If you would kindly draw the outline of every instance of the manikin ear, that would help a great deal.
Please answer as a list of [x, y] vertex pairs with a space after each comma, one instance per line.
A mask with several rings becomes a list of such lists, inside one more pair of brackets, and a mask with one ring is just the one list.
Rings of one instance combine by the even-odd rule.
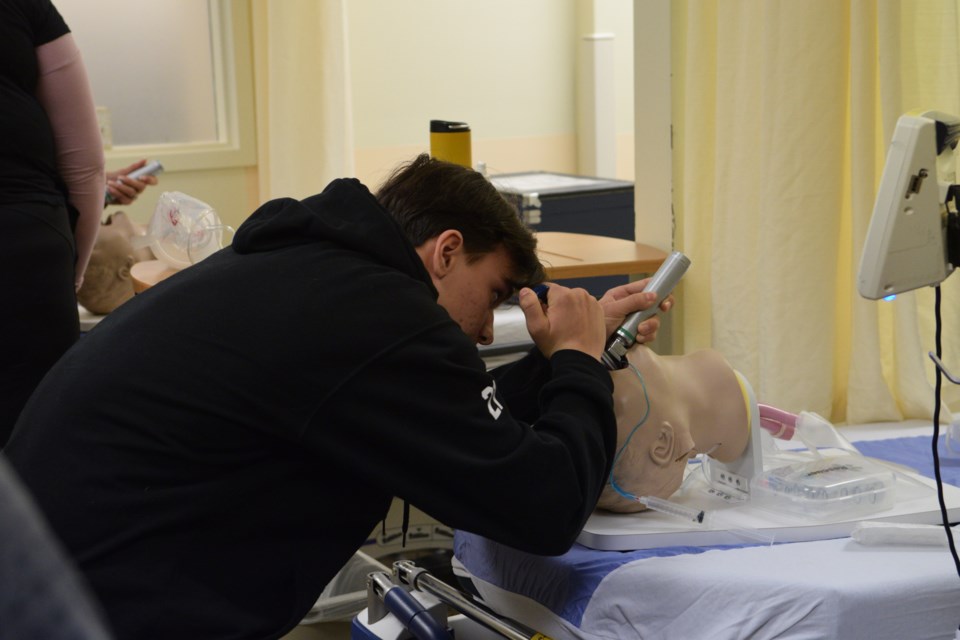
[[665, 466], [675, 461], [678, 456], [675, 450], [676, 446], [676, 435], [673, 427], [669, 421], [663, 421], [660, 426], [656, 438], [650, 445], [649, 454], [652, 461], [659, 466]]
[[464, 253], [464, 247], [463, 236], [459, 231], [451, 229], [445, 231], [418, 248], [418, 252], [431, 276], [438, 280], [443, 278], [450, 273], [455, 265], [462, 257]]
[[131, 279], [131, 269], [135, 261], [134, 256], [126, 256], [126, 259], [118, 267], [116, 276], [119, 281], [127, 281]]

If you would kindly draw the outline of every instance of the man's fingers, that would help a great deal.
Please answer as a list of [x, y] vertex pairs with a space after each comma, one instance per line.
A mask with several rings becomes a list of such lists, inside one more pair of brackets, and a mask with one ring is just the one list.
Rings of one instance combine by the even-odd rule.
[[532, 336], [546, 327], [548, 322], [541, 303], [540, 299], [532, 289], [524, 287], [519, 291], [519, 305], [524, 314], [528, 329]]

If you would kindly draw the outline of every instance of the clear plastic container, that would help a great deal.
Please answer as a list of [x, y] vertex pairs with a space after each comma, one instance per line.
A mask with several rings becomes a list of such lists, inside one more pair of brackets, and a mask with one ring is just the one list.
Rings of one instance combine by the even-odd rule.
[[946, 429], [946, 434], [945, 438], [946, 450], [945, 454], [950, 457], [960, 457], [960, 417], [958, 417], [953, 419]]
[[233, 229], [222, 223], [215, 209], [208, 204], [190, 196], [179, 192], [163, 192], [160, 197], [154, 212], [149, 222], [145, 239], [156, 257], [172, 269], [178, 270], [190, 266], [211, 255], [228, 244], [232, 238]]
[[860, 455], [838, 455], [776, 467], [757, 476], [752, 483], [751, 501], [758, 506], [791, 514], [817, 518], [826, 520], [859, 516], [889, 509], [894, 505], [896, 476], [893, 471]]

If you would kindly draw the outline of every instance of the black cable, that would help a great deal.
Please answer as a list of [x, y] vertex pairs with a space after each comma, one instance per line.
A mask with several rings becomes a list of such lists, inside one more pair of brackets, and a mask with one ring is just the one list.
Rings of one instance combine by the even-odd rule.
[[[958, 575], [960, 577], [960, 560], [956, 548], [945, 502], [941, 475], [938, 445], [941, 405], [942, 371], [936, 366], [935, 402], [934, 406], [932, 450], [934, 473], [936, 482], [939, 505], [943, 524], [947, 537], [949, 546]], [[941, 306], [941, 288], [938, 284], [935, 288], [935, 345], [937, 358], [942, 360], [942, 329]]]

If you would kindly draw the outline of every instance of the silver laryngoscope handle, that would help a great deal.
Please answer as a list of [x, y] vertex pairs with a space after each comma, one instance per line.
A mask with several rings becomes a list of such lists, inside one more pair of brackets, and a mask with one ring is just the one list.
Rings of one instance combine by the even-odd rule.
[[643, 291], [655, 291], [657, 295], [656, 302], [644, 310], [635, 312], [628, 316], [612, 335], [602, 356], [603, 363], [610, 371], [624, 368], [626, 362], [625, 358], [627, 350], [636, 343], [636, 334], [639, 324], [656, 313], [660, 304], [671, 292], [687, 270], [691, 263], [690, 259], [681, 252], [675, 251], [668, 256], [654, 275], [647, 284]]

